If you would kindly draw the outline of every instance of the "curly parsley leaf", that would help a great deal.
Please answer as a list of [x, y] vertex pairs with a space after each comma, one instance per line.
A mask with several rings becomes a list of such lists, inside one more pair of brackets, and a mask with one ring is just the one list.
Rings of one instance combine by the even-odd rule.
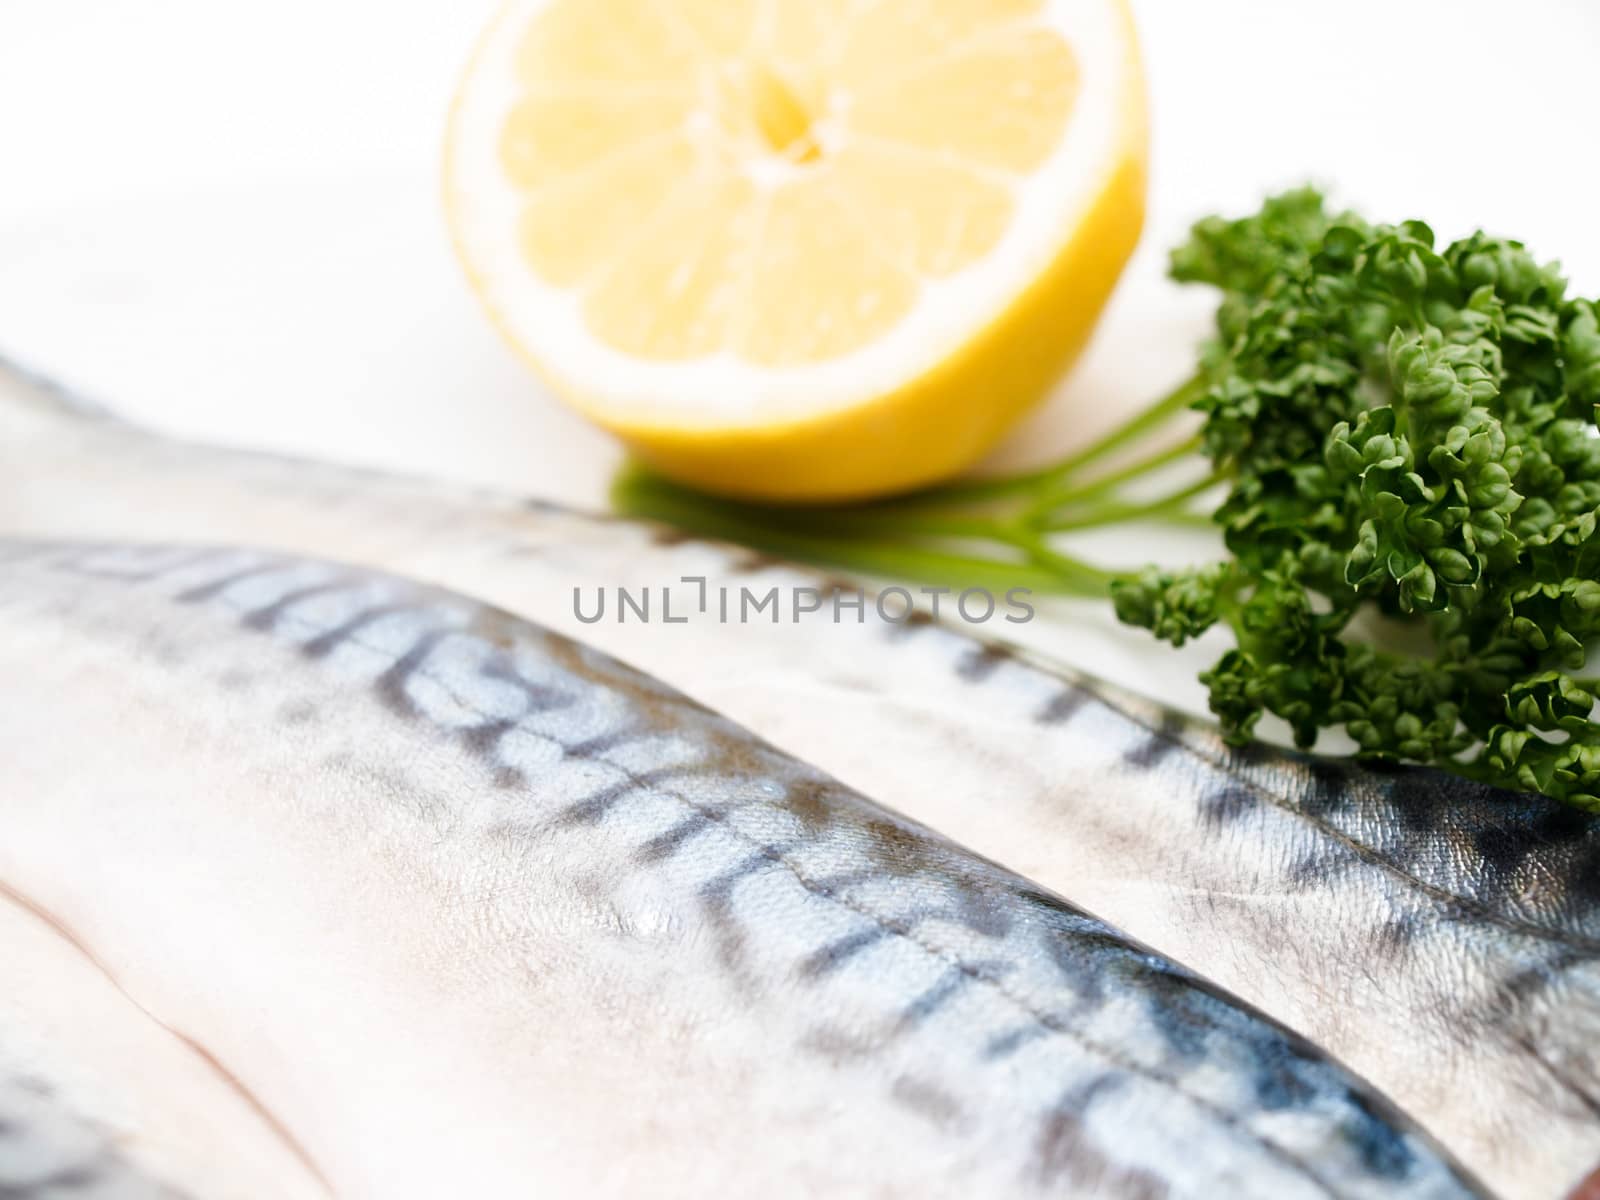
[[[1099, 442], [1041, 471], [953, 485], [876, 506], [810, 511], [759, 509], [697, 496], [637, 473], [618, 484], [618, 507], [787, 553], [894, 578], [1008, 578], [1077, 596], [1111, 596], [1118, 618], [1177, 646], [1219, 627], [1233, 643], [1201, 678], [1227, 737], [1249, 741], [1266, 713], [1286, 721], [1298, 745], [1314, 748], [1324, 730], [1341, 729], [1368, 759], [1419, 762], [1600, 810], [1600, 724], [1593, 719], [1600, 682], [1582, 674], [1600, 635], [1600, 302], [1570, 297], [1563, 274], [1514, 241], [1479, 232], [1441, 248], [1424, 222], [1379, 225], [1327, 207], [1321, 193], [1305, 187], [1272, 198], [1244, 219], [1205, 218], [1170, 256], [1173, 278], [1219, 290], [1215, 327], [1193, 378]], [[1063, 553], [1057, 534], [1110, 523], [1199, 520], [1220, 528], [1228, 559], [1205, 566], [1110, 573]], [[1110, 473], [1095, 469], [1110, 454], [1170, 429], [1192, 408], [1204, 419], [1199, 432]], [[1204, 458], [1204, 476], [1157, 499], [1129, 500], [1124, 489], [1178, 461]], [[1364, 634], [1366, 614], [1381, 614], [1406, 632], [1400, 648]], [[1202, 514], [1195, 501], [1227, 491]]]

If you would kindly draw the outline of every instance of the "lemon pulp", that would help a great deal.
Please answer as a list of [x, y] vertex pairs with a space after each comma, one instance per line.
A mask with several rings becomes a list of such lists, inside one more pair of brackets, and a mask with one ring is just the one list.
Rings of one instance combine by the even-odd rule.
[[834, 499], [890, 492], [943, 477], [969, 464], [1046, 390], [1082, 343], [1134, 243], [1142, 219], [1144, 123], [1136, 49], [1121, 0], [518, 0], [488, 33], [459, 97], [447, 159], [447, 200], [461, 257], [500, 325], [564, 396], [670, 474], [712, 490], [769, 498]]

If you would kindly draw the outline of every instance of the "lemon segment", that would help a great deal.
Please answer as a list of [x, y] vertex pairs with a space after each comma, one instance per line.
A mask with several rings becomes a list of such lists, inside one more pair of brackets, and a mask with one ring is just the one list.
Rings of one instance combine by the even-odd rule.
[[848, 87], [862, 87], [893, 80], [906, 73], [968, 50], [987, 36], [1038, 21], [1047, 5], [1041, 0], [886, 0], [853, 5], [854, 19], [841, 43], [837, 72]]
[[841, 149], [834, 168], [840, 202], [849, 213], [862, 214], [860, 221], [877, 220], [874, 229], [881, 249], [915, 278], [947, 277], [993, 250], [1008, 227], [1016, 209], [1008, 182], [954, 161], [892, 145]]
[[518, 84], [534, 90], [572, 85], [582, 88], [631, 87], [641, 84], [694, 81], [702, 61], [693, 44], [681, 36], [678, 23], [654, 0], [558, 0], [508, 7], [494, 27], [503, 35], [513, 56], [509, 64]]
[[[929, 63], [900, 78], [866, 88], [849, 113], [847, 128], [852, 133], [1019, 174], [1034, 171], [1060, 142], [1076, 91], [1077, 69], [1070, 47], [1050, 30], [1019, 29], [984, 40], [962, 53]], [[974, 103], [974, 97], [988, 97], [990, 103]]]
[[668, 136], [616, 153], [586, 172], [550, 179], [526, 196], [518, 222], [518, 252], [527, 269], [555, 288], [573, 288], [593, 280], [618, 252], [619, 242], [641, 231], [695, 173], [696, 161], [692, 147], [682, 137]]
[[835, 500], [893, 492], [944, 478], [971, 464], [1047, 391], [1084, 342], [1140, 232], [1144, 200], [1145, 122], [1137, 49], [1123, 0], [513, 0], [484, 37], [457, 98], [446, 153], [446, 204], [459, 256], [497, 324], [563, 397], [669, 474], [712, 491], [769, 499]]
[[753, 185], [730, 172], [715, 183], [696, 181], [650, 223], [646, 233], [616, 257], [584, 300], [585, 325], [618, 350], [654, 361], [692, 360], [714, 354], [732, 340], [739, 289], [736, 282], [755, 242], [757, 215]]

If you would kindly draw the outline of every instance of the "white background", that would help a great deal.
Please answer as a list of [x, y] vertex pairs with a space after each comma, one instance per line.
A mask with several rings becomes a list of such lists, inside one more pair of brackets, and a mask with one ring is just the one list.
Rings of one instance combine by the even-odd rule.
[[[0, 352], [55, 375], [146, 423], [196, 436], [453, 477], [598, 506], [617, 453], [543, 394], [481, 318], [452, 261], [437, 197], [442, 124], [456, 75], [493, 1], [224, 0], [0, 0]], [[1479, 224], [1565, 262], [1580, 293], [1600, 294], [1600, 0], [1134, 0], [1147, 58], [1155, 134], [1151, 213], [1145, 241], [1088, 355], [1054, 401], [1020, 432], [1003, 458], [1054, 456], [1187, 373], [1210, 301], [1163, 280], [1165, 250], [1198, 214], [1247, 211], [1269, 189], [1312, 179], [1377, 220], [1422, 216], [1447, 240]], [[1209, 649], [1179, 658], [1081, 608], [1031, 632], [1068, 658], [1192, 708], [1202, 702], [1190, 675]], [[1171, 549], [1122, 534], [1110, 548], [1136, 561]]]

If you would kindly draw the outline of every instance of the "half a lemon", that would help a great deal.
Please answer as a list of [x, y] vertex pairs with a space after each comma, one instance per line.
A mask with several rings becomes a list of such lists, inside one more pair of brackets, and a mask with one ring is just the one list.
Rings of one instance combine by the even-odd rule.
[[1136, 42], [1124, 0], [512, 0], [482, 40], [456, 100], [446, 152], [446, 202], [457, 250], [496, 323], [561, 396], [669, 476], [715, 492], [773, 500], [845, 500], [900, 491], [951, 476], [972, 463], [1057, 379], [1081, 347], [1137, 240], [1143, 217], [1147, 125]]

